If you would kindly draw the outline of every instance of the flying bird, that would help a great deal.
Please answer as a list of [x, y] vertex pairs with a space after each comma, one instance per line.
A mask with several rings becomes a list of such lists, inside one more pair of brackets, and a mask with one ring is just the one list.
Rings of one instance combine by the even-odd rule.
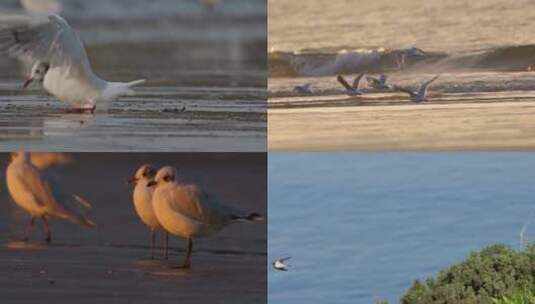
[[146, 186], [150, 187], [156, 184], [156, 188], [153, 195], [153, 205], [156, 216], [163, 227], [171, 234], [187, 239], [188, 245], [185, 259], [182, 268], [190, 268], [191, 264], [191, 258], [194, 238], [207, 237], [219, 231], [229, 224], [240, 222], [255, 222], [263, 219], [259, 214], [255, 213], [244, 215], [239, 211], [229, 206], [223, 204], [214, 196], [204, 191], [198, 186], [194, 184], [185, 184], [176, 182], [177, 174], [176, 168], [167, 166], [160, 169], [156, 175], [155, 179]]
[[29, 152], [18, 152], [12, 159], [7, 169], [6, 176], [8, 191], [16, 204], [30, 214], [31, 218], [30, 224], [27, 226], [24, 241], [28, 241], [31, 235], [34, 223], [36, 218], [41, 218], [45, 224], [46, 240], [47, 244], [51, 242], [51, 233], [47, 219], [54, 217], [64, 219], [76, 224], [90, 228], [96, 227], [94, 222], [69, 207], [66, 203], [74, 201], [87, 207], [88, 203], [76, 195], [70, 195], [58, 184], [52, 179], [47, 177], [45, 173], [41, 171], [31, 163]]
[[154, 212], [152, 198], [155, 186], [148, 187], [147, 185], [154, 180], [154, 177], [156, 173], [156, 169], [150, 165], [147, 164], [140, 167], [129, 181], [129, 183], [136, 185], [133, 192], [133, 201], [136, 212], [141, 220], [151, 231], [151, 239], [150, 243], [151, 253], [151, 259], [154, 259], [154, 253], [156, 236], [156, 232], [160, 230], [165, 232], [166, 237], [164, 249], [164, 255], [167, 259], [168, 235], [167, 233], [160, 224]]
[[422, 83], [417, 91], [413, 91], [413, 90], [408, 88], [395, 85], [394, 84], [394, 89], [409, 94], [410, 97], [413, 102], [420, 102], [427, 101], [427, 92], [429, 85], [437, 79], [440, 75], [437, 75], [431, 79], [427, 81]]
[[275, 269], [281, 271], [288, 271], [288, 269], [289, 265], [285, 263], [287, 260], [291, 259], [291, 257], [284, 257], [286, 258], [281, 258], [274, 261], [272, 264]]
[[382, 74], [382, 75], [379, 76], [379, 78], [372, 77], [368, 77], [366, 78], [369, 86], [375, 89], [380, 90], [384, 90], [392, 88], [386, 83], [387, 81], [387, 75]]
[[344, 77], [340, 75], [337, 76], [337, 80], [346, 90], [346, 94], [349, 96], [355, 96], [362, 95], [363, 93], [359, 88], [361, 79], [364, 77], [365, 73], [361, 73], [354, 79], [353, 84], [351, 87]]
[[67, 104], [72, 108], [66, 112], [82, 113], [87, 112], [94, 113], [96, 109], [107, 109], [111, 102], [124, 95], [134, 95], [133, 87], [146, 83], [144, 79], [128, 82], [110, 82], [102, 79], [93, 73], [89, 60], [82, 41], [66, 21], [57, 14], [45, 15], [37, 15], [0, 11], [0, 52], [20, 60], [31, 68], [30, 76], [22, 87], [27, 88], [33, 81], [41, 83], [48, 92]]

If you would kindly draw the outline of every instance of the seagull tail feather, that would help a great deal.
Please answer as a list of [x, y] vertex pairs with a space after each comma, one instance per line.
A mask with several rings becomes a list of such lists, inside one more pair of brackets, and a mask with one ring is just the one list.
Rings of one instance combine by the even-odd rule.
[[144, 79], [140, 79], [138, 80], [137, 80], [130, 82], [127, 83], [127, 86], [131, 88], [136, 86], [141, 85], [146, 83], [146, 80]]
[[58, 217], [62, 218], [76, 224], [89, 228], [95, 228], [96, 226], [95, 222], [94, 222], [90, 219], [74, 211], [67, 208], [58, 208], [51, 214], [53, 214]]

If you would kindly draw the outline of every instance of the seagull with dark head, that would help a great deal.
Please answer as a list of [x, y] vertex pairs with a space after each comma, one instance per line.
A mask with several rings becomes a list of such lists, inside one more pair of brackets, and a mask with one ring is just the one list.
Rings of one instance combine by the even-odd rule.
[[112, 82], [104, 80], [94, 74], [82, 41], [66, 21], [57, 14], [41, 15], [0, 10], [0, 53], [16, 58], [32, 68], [30, 76], [24, 84], [24, 88], [28, 87], [32, 82], [38, 82], [51, 94], [69, 105], [71, 109], [67, 112], [93, 112], [97, 109], [107, 109], [112, 101], [116, 100], [121, 96], [134, 94], [133, 87], [146, 83], [143, 79], [130, 82]]

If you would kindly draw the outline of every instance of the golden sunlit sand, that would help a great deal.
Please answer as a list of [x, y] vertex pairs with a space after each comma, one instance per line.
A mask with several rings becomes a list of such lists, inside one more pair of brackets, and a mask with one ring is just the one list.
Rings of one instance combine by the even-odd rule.
[[51, 218], [52, 242], [47, 247], [42, 221], [36, 221], [29, 243], [23, 242], [24, 232], [30, 220], [29, 215], [12, 201], [5, 187], [5, 168], [11, 156], [7, 153], [0, 155], [0, 270], [4, 275], [0, 280], [2, 287], [2, 303], [186, 303], [264, 303], [267, 295], [266, 285], [267, 223], [233, 225], [210, 237], [196, 240], [191, 269], [180, 269], [185, 255], [186, 243], [182, 238], [170, 237], [169, 260], [162, 259], [162, 237], [156, 240], [155, 260], [150, 260], [151, 254], [149, 245], [150, 233], [135, 213], [132, 198], [133, 187], [126, 182], [142, 163], [150, 163], [159, 168], [165, 164], [176, 166], [182, 179], [203, 184], [215, 194], [240, 209], [267, 213], [266, 198], [266, 157], [264, 153], [243, 154], [237, 153], [222, 154], [122, 153], [90, 153], [66, 154], [72, 162], [54, 169], [64, 188], [80, 194], [92, 203], [91, 216], [97, 225], [95, 229], [86, 229], [63, 220]]
[[505, 102], [438, 104], [429, 103], [404, 105], [323, 107], [288, 109], [269, 109], [269, 149], [277, 151], [294, 150], [328, 151], [333, 150], [421, 150], [425, 151], [444, 150], [486, 150], [535, 149], [535, 101], [522, 101], [518, 102], [504, 101]]

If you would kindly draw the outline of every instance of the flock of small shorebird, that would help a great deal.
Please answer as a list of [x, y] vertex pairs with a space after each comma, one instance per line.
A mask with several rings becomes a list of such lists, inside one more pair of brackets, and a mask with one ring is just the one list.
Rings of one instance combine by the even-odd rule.
[[[133, 193], [133, 202], [136, 211], [141, 220], [151, 231], [151, 258], [154, 259], [155, 239], [156, 231], [163, 231], [166, 235], [166, 240], [164, 248], [164, 258], [168, 258], [168, 233], [187, 239], [187, 249], [185, 258], [181, 268], [189, 268], [191, 264], [191, 257], [193, 246], [193, 239], [212, 235], [230, 224], [238, 222], [253, 222], [262, 221], [263, 217], [257, 213], [251, 213], [245, 216], [238, 210], [230, 206], [220, 203], [216, 197], [204, 191], [199, 185], [182, 183], [177, 181], [177, 171], [174, 167], [166, 166], [157, 170], [150, 165], [143, 165], [136, 172], [129, 182], [135, 185]], [[77, 203], [86, 208], [91, 208], [91, 204], [81, 197], [71, 193], [61, 187], [47, 169], [61, 163], [56, 157], [45, 154], [18, 152], [12, 154], [10, 163], [7, 168], [6, 177], [8, 191], [16, 204], [30, 214], [31, 220], [26, 229], [24, 241], [29, 241], [34, 225], [35, 219], [43, 219], [47, 244], [51, 242], [51, 232], [48, 222], [48, 218], [59, 218], [90, 228], [97, 227], [93, 221], [73, 207], [72, 203]]]
[[[412, 102], [423, 102], [428, 100], [427, 92], [428, 88], [440, 75], [437, 75], [430, 79], [420, 84], [419, 88], [416, 91], [410, 88], [397, 85], [391, 85], [387, 83], [388, 76], [383, 74], [378, 77], [367, 76], [366, 78], [368, 86], [374, 89], [383, 91], [388, 90], [400, 91], [408, 94]], [[341, 75], [337, 75], [337, 80], [344, 88], [347, 95], [352, 97], [363, 95], [364, 93], [361, 89], [361, 81], [364, 77], [366, 73], [362, 73], [354, 78], [352, 85], [350, 85], [346, 79]], [[299, 94], [303, 94], [308, 95], [313, 93], [311, 89], [311, 84], [307, 82], [307, 84], [294, 87], [293, 91]]]

